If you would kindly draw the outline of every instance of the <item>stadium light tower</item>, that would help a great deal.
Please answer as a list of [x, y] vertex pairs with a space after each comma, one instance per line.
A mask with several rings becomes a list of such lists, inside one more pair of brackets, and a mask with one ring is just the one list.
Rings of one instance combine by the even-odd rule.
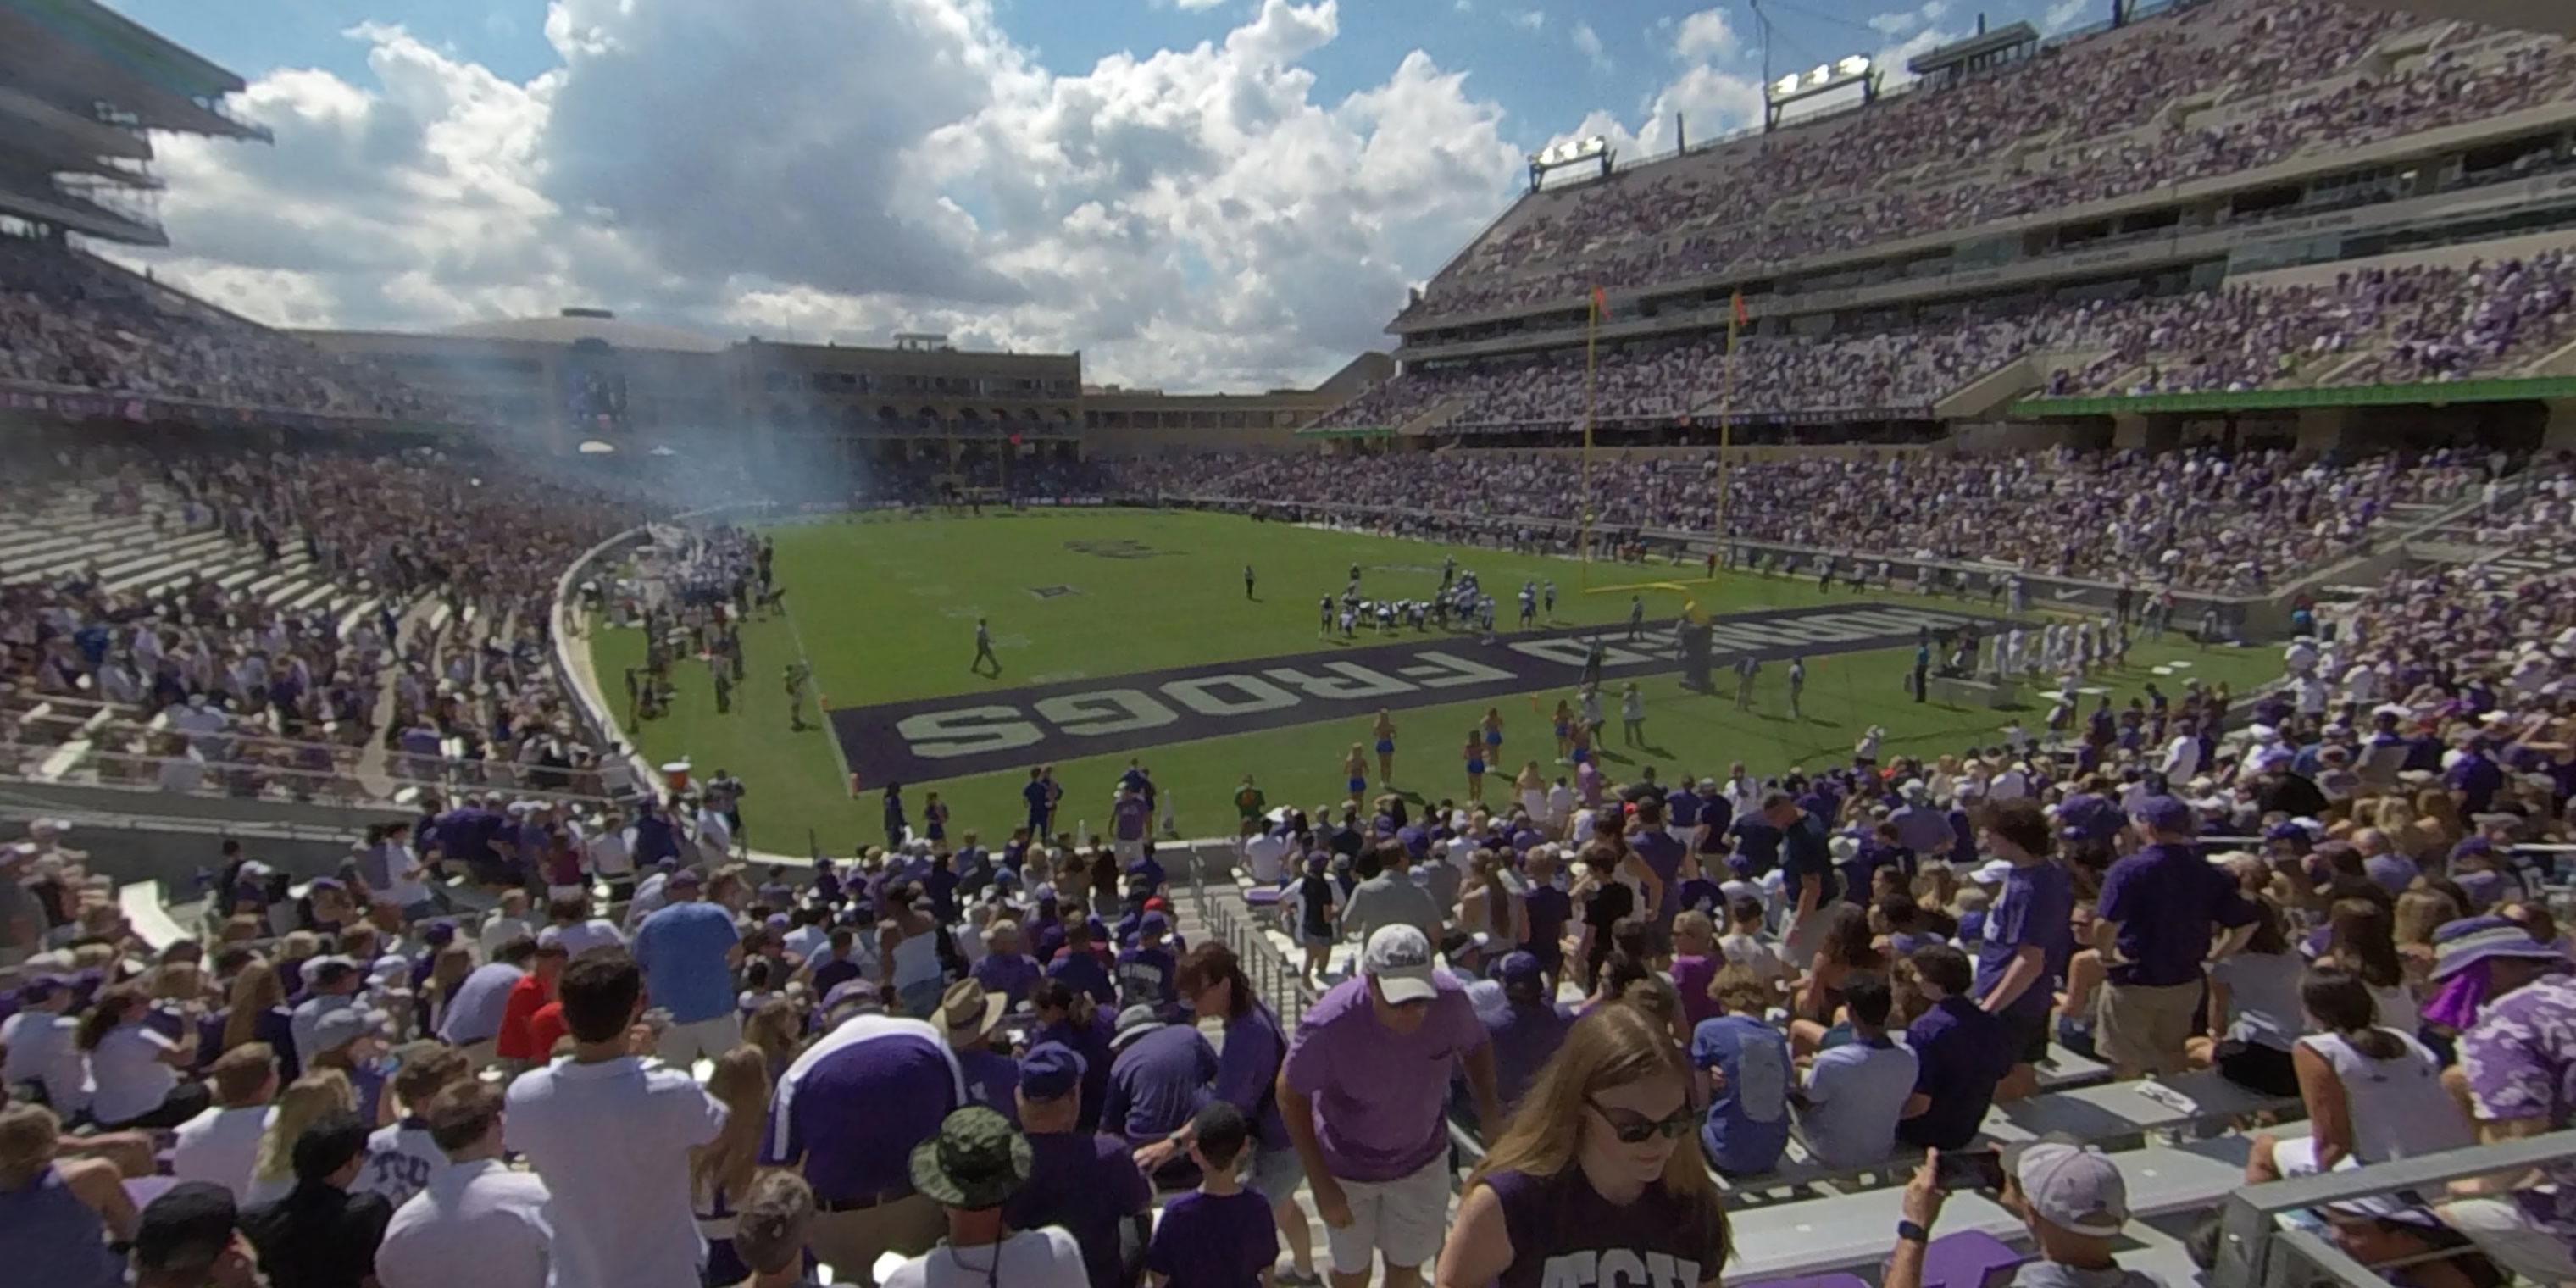
[[1529, 156], [1530, 191], [1539, 191], [1547, 174], [1570, 166], [1597, 165], [1597, 178], [1605, 179], [1612, 173], [1615, 163], [1615, 153], [1605, 136], [1596, 136], [1554, 143]]
[[1802, 72], [1788, 74], [1766, 83], [1765, 130], [1778, 128], [1785, 109], [1796, 103], [1855, 86], [1860, 87], [1864, 103], [1874, 103], [1879, 93], [1881, 76], [1869, 56], [1853, 54]]

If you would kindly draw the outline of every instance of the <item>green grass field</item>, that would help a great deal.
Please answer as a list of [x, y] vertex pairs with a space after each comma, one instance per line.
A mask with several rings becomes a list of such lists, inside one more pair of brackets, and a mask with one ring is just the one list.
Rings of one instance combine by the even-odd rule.
[[[1557, 582], [1556, 626], [1625, 623], [1630, 592], [1584, 593], [1587, 570], [1572, 561], [1305, 529], [1211, 514], [1102, 511], [954, 519], [832, 521], [775, 528], [776, 572], [790, 612], [744, 628], [748, 678], [723, 716], [697, 663], [674, 667], [680, 689], [672, 713], [633, 732], [652, 760], [689, 757], [701, 775], [728, 768], [750, 787], [744, 810], [755, 847], [802, 854], [809, 828], [834, 853], [881, 837], [874, 787], [853, 801], [828, 729], [791, 733], [778, 674], [803, 645], [828, 704], [849, 707], [1317, 651], [1316, 599], [1340, 591], [1351, 563], [1364, 567], [1366, 594], [1427, 598], [1448, 554], [1478, 573], [1510, 625], [1513, 594], [1525, 578]], [[1901, 690], [1910, 648], [1810, 657], [1803, 721], [1786, 717], [1784, 667], [1765, 665], [1755, 712], [1681, 688], [1675, 675], [1646, 679], [1648, 751], [1621, 749], [1615, 699], [1603, 757], [1614, 777], [1653, 764], [1661, 778], [1720, 775], [1738, 759], [1760, 774], [1843, 761], [1868, 724], [1886, 726], [1888, 753], [1937, 754], [1992, 740], [2008, 714], [1913, 703]], [[1341, 753], [1368, 735], [1367, 720], [1343, 720], [1152, 747], [1139, 757], [1174, 803], [1184, 836], [1231, 832], [1233, 790], [1244, 772], [1254, 773], [1273, 804], [1311, 805], [1341, 798]], [[1490, 701], [1401, 710], [1397, 787], [1436, 801], [1465, 792], [1455, 746]], [[2201, 650], [2181, 636], [2131, 649], [2129, 670], [2100, 678], [2123, 704], [2161, 662], [2188, 661], [2188, 675], [2245, 689], [2278, 671], [2269, 651]], [[1026, 769], [905, 785], [916, 824], [924, 790], [937, 790], [953, 809], [952, 833], [973, 828], [995, 843], [1019, 820]], [[1847, 588], [1820, 595], [1812, 581], [1722, 574], [1689, 590], [1712, 614], [1856, 602]], [[1527, 758], [1554, 758], [1542, 711], [1569, 693], [1549, 690], [1500, 701], [1508, 732], [1501, 780], [1488, 777], [1488, 800], [1507, 799], [1509, 775]], [[1059, 825], [1102, 827], [1106, 794], [1131, 753], [1054, 761], [1067, 791]], [[642, 659], [640, 631], [595, 631], [594, 662], [622, 716], [621, 673]], [[1698, 567], [1591, 566], [1594, 587], [1698, 577]], [[974, 619], [988, 617], [1005, 671], [992, 680], [969, 673]], [[1668, 622], [1684, 601], [1676, 590], [1645, 590], [1649, 616]], [[1260, 600], [1246, 602], [1240, 577], [1247, 562], [1258, 569]], [[2036, 728], [2046, 712], [2033, 698], [2017, 718]], [[1919, 601], [1873, 587], [1864, 598], [1899, 604]]]

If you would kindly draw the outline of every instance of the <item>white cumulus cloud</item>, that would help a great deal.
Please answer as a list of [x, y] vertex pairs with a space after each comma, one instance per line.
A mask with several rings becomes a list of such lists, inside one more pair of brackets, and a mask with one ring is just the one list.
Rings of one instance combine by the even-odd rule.
[[1603, 42], [1595, 30], [1587, 23], [1578, 22], [1573, 30], [1572, 39], [1575, 46], [1596, 70], [1609, 70], [1612, 64], [1606, 52]]
[[1731, 55], [1738, 47], [1738, 39], [1724, 10], [1712, 8], [1691, 13], [1681, 20], [1672, 40], [1674, 56], [1687, 60], [1699, 60]]
[[987, 0], [555, 0], [544, 28], [561, 65], [517, 82], [385, 24], [351, 28], [368, 53], [365, 77], [288, 68], [260, 75], [234, 107], [277, 134], [273, 148], [177, 137], [160, 140], [165, 218], [177, 250], [138, 256], [181, 284], [259, 319], [295, 326], [429, 327], [585, 305], [727, 335], [881, 343], [892, 330], [946, 331], [963, 344], [1083, 351], [1090, 377], [1180, 388], [1246, 387], [1315, 379], [1383, 337], [1408, 283], [1425, 278], [1508, 202], [1521, 157], [1502, 135], [1502, 109], [1424, 53], [1392, 54], [1375, 84], [1326, 97], [1303, 62], [1340, 36], [1335, 0], [1266, 0], [1222, 37], [1184, 49], [1114, 54], [1087, 68], [1050, 68], [1012, 38]]

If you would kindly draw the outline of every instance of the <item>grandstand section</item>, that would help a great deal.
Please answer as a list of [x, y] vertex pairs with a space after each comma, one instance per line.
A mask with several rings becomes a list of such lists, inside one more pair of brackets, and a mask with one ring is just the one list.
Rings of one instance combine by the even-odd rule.
[[266, 141], [268, 131], [236, 121], [224, 111], [221, 99], [244, 88], [244, 80], [89, 0], [8, 0], [0, 5], [0, 216], [113, 241], [144, 245], [168, 244], [151, 213], [150, 196], [160, 185], [150, 172], [150, 132], [164, 131]]
[[[2558, 376], [2573, 356], [2559, 322], [2576, 219], [2576, 182], [2564, 173], [2576, 116], [2576, 57], [2561, 37], [2330, 5], [2205, 0], [2051, 43], [2034, 56], [1945, 74], [1869, 105], [1639, 163], [1602, 179], [1530, 191], [1442, 270], [1391, 325], [1406, 373], [1324, 423], [1466, 437], [1565, 434], [1587, 422], [1612, 432], [1742, 426], [1749, 439], [1928, 440], [1963, 422], [2100, 415], [2101, 399], [2288, 391], [2277, 405], [2349, 405], [2345, 390]], [[2525, 429], [2576, 442], [2576, 424], [2537, 383], [2521, 399], [2550, 407]], [[2123, 425], [2126, 446], [2173, 428]], [[1595, 321], [1587, 296], [1598, 286], [1608, 310]], [[1586, 340], [1600, 347], [1587, 394]]]

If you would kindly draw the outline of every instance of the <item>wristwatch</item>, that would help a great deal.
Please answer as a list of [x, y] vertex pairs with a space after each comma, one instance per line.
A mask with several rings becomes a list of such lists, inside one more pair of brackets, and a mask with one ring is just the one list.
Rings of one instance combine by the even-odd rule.
[[1929, 1243], [1929, 1233], [1925, 1227], [1909, 1219], [1901, 1219], [1897, 1226], [1896, 1239], [1901, 1242]]

